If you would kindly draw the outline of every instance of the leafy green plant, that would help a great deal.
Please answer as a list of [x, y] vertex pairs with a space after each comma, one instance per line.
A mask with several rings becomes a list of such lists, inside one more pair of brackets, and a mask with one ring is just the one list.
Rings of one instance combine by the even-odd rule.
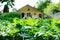
[[[18, 17], [16, 18], [12, 18], [12, 20], [8, 20], [0, 19], [0, 39], [3, 40], [28, 40], [26, 39], [33, 40], [60, 40], [60, 29], [58, 24], [60, 24], [60, 20], [50, 19], [40, 19], [42, 18], [35, 19], [31, 18], [27, 19], [19, 19]], [[11, 21], [12, 21], [12, 22], [11, 23]]]

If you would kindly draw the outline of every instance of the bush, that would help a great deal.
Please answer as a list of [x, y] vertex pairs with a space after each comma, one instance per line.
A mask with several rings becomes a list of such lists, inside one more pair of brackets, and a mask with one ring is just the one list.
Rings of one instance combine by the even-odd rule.
[[[33, 39], [33, 40], [60, 40], [60, 28], [59, 27], [60, 25], [59, 24], [60, 24], [60, 20], [57, 21], [57, 20], [54, 19], [40, 19], [39, 17], [38, 19], [35, 20], [35, 19], [32, 18], [29, 18], [29, 19], [19, 19], [19, 18], [12, 18], [10, 17], [10, 18], [13, 19], [11, 20], [9, 19], [9, 20], [0, 19], [0, 38], [1, 40], [26, 40], [26, 39], [31, 39], [32, 40]], [[9, 16], [8, 16], [9, 17]], [[12, 20], [13, 20], [13, 21]], [[12, 22], [11, 21], [12, 21]]]
[[7, 20], [17, 17], [15, 18], [20, 18], [20, 13], [16, 12], [11, 12], [9, 13], [4, 13], [0, 15], [0, 19], [4, 19], [5, 20], [6, 19]]

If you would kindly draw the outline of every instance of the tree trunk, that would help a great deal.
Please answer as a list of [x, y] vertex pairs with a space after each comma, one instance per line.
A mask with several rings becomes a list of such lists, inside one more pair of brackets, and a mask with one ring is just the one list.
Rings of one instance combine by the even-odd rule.
[[9, 12], [9, 9], [7, 3], [4, 7], [3, 12], [4, 13]]

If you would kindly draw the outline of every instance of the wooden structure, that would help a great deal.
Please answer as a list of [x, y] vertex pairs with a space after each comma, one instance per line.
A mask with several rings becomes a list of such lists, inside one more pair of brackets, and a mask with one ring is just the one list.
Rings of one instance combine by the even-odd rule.
[[18, 10], [19, 13], [20, 11], [21, 15], [20, 17], [23, 18], [29, 18], [29, 17], [37, 19], [35, 18], [43, 18], [43, 13], [38, 10], [35, 8], [29, 5], [27, 5]]

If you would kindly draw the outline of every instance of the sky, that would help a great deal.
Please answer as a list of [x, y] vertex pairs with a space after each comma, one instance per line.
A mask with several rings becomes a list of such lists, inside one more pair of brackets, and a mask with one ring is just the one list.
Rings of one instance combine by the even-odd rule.
[[[36, 5], [39, 0], [15, 0], [15, 4], [14, 2], [15, 6], [15, 7], [17, 10], [28, 4], [29, 5], [33, 7]], [[58, 0], [52, 0], [52, 2], [56, 3], [60, 1]], [[0, 10], [2, 10], [4, 6], [2, 5], [0, 8]]]
[[15, 8], [19, 9], [20, 8], [28, 4], [28, 5], [35, 6], [37, 1], [39, 0], [15, 0]]
[[[20, 8], [28, 4], [32, 6], [33, 7], [36, 5], [39, 0], [15, 0], [15, 8], [19, 9]], [[52, 0], [52, 2], [56, 3], [60, 1], [58, 0]]]

